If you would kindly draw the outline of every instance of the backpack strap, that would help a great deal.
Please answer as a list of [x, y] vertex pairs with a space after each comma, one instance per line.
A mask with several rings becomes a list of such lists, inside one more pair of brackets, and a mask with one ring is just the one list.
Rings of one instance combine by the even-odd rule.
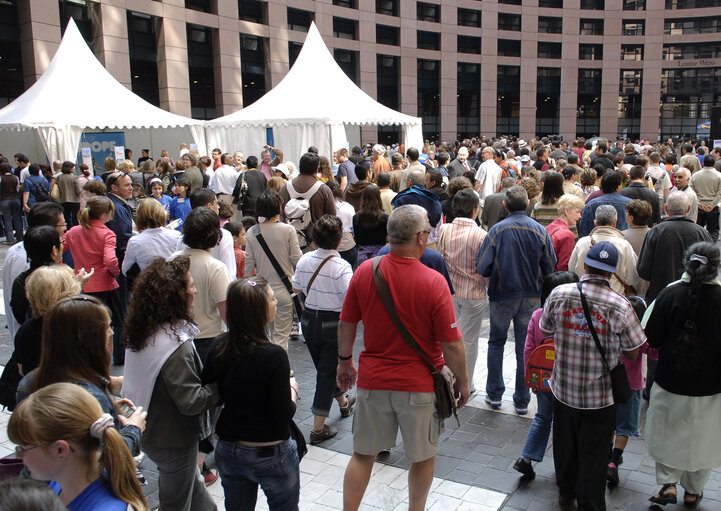
[[321, 187], [324, 183], [320, 181], [316, 181], [316, 182], [310, 189], [303, 193], [300, 193], [296, 191], [292, 184], [292, 181], [289, 180], [286, 184], [287, 190], [291, 199], [301, 198], [305, 199], [310, 200]]

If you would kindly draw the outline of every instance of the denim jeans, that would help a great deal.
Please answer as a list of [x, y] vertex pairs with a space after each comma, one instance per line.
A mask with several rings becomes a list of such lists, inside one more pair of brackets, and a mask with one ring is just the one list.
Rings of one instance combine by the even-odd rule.
[[306, 308], [302, 315], [301, 324], [305, 341], [317, 372], [314, 398], [311, 408], [312, 414], [327, 417], [329, 413], [334, 397], [339, 397], [344, 393], [336, 386], [336, 376], [338, 361], [338, 334], [339, 312], [314, 310]]
[[541, 391], [536, 392], [538, 409], [530, 427], [522, 453], [522, 457], [538, 462], [542, 461], [546, 450], [552, 426], [553, 414], [553, 401], [554, 397], [551, 392]]
[[486, 388], [487, 397], [494, 401], [500, 401], [505, 390], [503, 375], [503, 361], [504, 349], [511, 320], [513, 319], [516, 360], [516, 368], [515, 389], [513, 400], [516, 407], [525, 409], [530, 401], [530, 394], [525, 382], [524, 348], [528, 325], [533, 311], [540, 307], [540, 298], [519, 298], [515, 299], [495, 300], [490, 301], [490, 329], [487, 359], [488, 374]]
[[268, 447], [253, 447], [223, 440], [218, 441], [215, 451], [215, 457], [224, 490], [226, 510], [254, 510], [256, 506], [258, 485], [260, 485], [267, 498], [270, 511], [298, 511], [300, 483], [299, 476], [299, 461], [296, 444], [291, 438], [280, 444]]
[[22, 205], [19, 199], [0, 200], [0, 210], [2, 210], [6, 240], [10, 243], [14, 243], [17, 241], [23, 241]]
[[466, 365], [471, 391], [475, 391], [474, 378], [474, 371], [477, 359], [479, 338], [484, 316], [488, 314], [488, 300], [473, 300], [458, 298], [454, 296], [453, 300], [456, 316], [463, 339], [466, 356]]

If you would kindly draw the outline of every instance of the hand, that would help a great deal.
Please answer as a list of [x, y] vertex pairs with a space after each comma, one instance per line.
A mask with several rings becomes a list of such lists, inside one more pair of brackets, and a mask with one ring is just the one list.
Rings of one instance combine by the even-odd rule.
[[123, 376], [110, 376], [110, 382], [108, 388], [111, 394], [120, 395], [121, 390], [123, 383]]
[[76, 278], [80, 284], [81, 288], [87, 283], [94, 274], [94, 269], [93, 267], [89, 273], [84, 269], [86, 268], [81, 268], [76, 276]]
[[460, 409], [467, 403], [470, 396], [470, 387], [468, 381], [461, 383], [457, 380], [453, 384], [454, 392], [454, 396], [457, 401], [457, 408]]
[[25, 204], [23, 204], [23, 208], [25, 212], [29, 213], [30, 212], [30, 208]]
[[270, 150], [268, 149], [272, 149], [270, 148], [272, 147], [267, 144], [266, 143], [263, 147], [263, 149]]
[[145, 431], [146, 423], [147, 412], [141, 406], [136, 408], [135, 412], [128, 418], [121, 415], [119, 417], [122, 426], [126, 426], [131, 425], [136, 426], [140, 429], [141, 433]]
[[339, 361], [337, 369], [337, 384], [340, 389], [345, 392], [353, 388], [357, 379], [357, 371], [352, 359], [347, 361]]

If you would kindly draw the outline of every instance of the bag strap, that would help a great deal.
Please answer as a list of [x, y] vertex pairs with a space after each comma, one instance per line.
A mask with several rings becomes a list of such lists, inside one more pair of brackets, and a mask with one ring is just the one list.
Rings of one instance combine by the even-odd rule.
[[588, 328], [591, 333], [597, 348], [600, 353], [604, 363], [610, 374], [611, 370], [606, 358], [598, 337], [590, 315], [588, 304], [582, 290], [582, 283], [578, 281], [577, 286], [579, 291], [583, 309], [585, 317], [587, 322]]
[[549, 234], [550, 237], [552, 238], [554, 234], [561, 230], [563, 230], [565, 229], [570, 231], [570, 228], [566, 227], [559, 227]]
[[331, 259], [336, 256], [333, 254], [331, 254], [322, 261], [313, 274], [307, 286], [306, 291], [306, 296], [308, 295], [312, 285], [314, 281], [318, 275], [322, 267]]
[[303, 193], [300, 193], [296, 191], [292, 184], [292, 180], [289, 180], [286, 184], [287, 190], [291, 199], [302, 198], [308, 200], [310, 200], [321, 187], [324, 183], [320, 181], [316, 181], [313, 186]]
[[272, 253], [260, 231], [260, 227], [258, 224], [256, 238], [258, 241], [282, 282], [290, 294], [293, 294], [292, 286], [288, 277], [275, 257]]
[[429, 369], [432, 374], [436, 374], [438, 371], [434, 365], [430, 362], [412, 335], [407, 329], [398, 315], [388, 284], [379, 265], [381, 260], [385, 256], [375, 256], [372, 263], [373, 269], [373, 280], [378, 294], [391, 319], [404, 340], [419, 356]]

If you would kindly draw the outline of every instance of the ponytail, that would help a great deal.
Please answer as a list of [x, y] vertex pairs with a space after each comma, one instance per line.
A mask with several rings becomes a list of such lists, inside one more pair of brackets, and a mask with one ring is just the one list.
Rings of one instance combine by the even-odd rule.
[[109, 427], [105, 430], [103, 439], [104, 445], [99, 461], [101, 466], [105, 471], [115, 496], [127, 503], [136, 511], [148, 511], [148, 505], [136, 475], [134, 460], [125, 442], [115, 428]]
[[87, 202], [87, 206], [78, 212], [78, 220], [82, 227], [89, 230], [91, 229], [91, 220], [97, 220], [104, 214], [109, 212], [114, 214], [114, 206], [112, 201], [106, 196], [93, 196]]

